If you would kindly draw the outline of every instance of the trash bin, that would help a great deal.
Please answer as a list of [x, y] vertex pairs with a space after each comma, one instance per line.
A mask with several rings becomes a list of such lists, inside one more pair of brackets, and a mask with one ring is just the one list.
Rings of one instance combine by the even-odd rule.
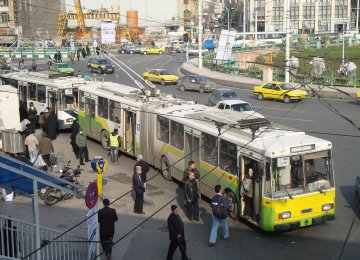
[[7, 130], [3, 130], [1, 131], [2, 141], [2, 148], [3, 152], [13, 154], [18, 154], [23, 153], [25, 152], [25, 148], [24, 139], [23, 135], [21, 134], [17, 131], [13, 129], [9, 129]]
[[91, 167], [95, 173], [96, 171], [97, 173], [96, 165], [97, 161], [101, 160], [99, 159], [104, 159], [100, 156], [95, 156], [91, 161]]

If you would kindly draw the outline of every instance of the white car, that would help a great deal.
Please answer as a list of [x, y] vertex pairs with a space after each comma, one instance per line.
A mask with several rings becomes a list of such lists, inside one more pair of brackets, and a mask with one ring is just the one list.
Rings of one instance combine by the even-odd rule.
[[254, 110], [250, 104], [249, 103], [239, 99], [234, 99], [232, 100], [225, 100], [218, 102], [216, 106], [215, 107], [219, 109], [228, 109], [236, 111], [245, 113], [251, 115], [256, 116], [254, 117], [264, 118], [264, 116], [254, 111]]

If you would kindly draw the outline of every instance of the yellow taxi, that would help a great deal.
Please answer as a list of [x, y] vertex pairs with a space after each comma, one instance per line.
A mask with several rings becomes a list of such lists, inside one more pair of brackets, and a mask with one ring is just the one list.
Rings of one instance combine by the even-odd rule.
[[161, 54], [165, 53], [165, 47], [153, 46], [155, 47], [150, 47], [145, 49], [144, 51], [143, 49], [143, 53], [144, 55], [149, 54]]
[[268, 99], [276, 99], [284, 101], [285, 103], [289, 103], [294, 100], [300, 100], [305, 99], [308, 97], [308, 93], [306, 91], [300, 90], [295, 88], [292, 84], [283, 82], [267, 82], [260, 86], [255, 86], [253, 89], [253, 93], [259, 100]]
[[359, 100], [360, 100], [360, 91], [358, 91], [357, 93], [356, 91], [356, 95], [355, 98]]
[[164, 86], [164, 85], [168, 83], [173, 84], [177, 84], [177, 83], [179, 79], [176, 75], [174, 75], [163, 69], [151, 69], [146, 72], [143, 73], [143, 77], [145, 80], [149, 80], [151, 82], [155, 82], [159, 83]]

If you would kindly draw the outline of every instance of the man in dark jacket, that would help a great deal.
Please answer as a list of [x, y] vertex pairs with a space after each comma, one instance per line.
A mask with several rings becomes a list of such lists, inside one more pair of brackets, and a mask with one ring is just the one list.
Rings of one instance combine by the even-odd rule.
[[197, 168], [196, 169], [196, 165], [194, 161], [189, 161], [188, 166], [184, 171], [183, 174], [183, 181], [187, 181], [185, 180], [188, 179], [189, 175], [189, 172], [192, 171], [195, 173], [195, 178], [198, 182], [200, 179], [200, 174]]
[[76, 136], [79, 132], [80, 126], [77, 120], [74, 120], [71, 127], [71, 134], [70, 138], [71, 140], [70, 144], [72, 145], [73, 151], [77, 159], [78, 159], [79, 155], [79, 148], [76, 143]]
[[199, 214], [198, 193], [198, 189], [197, 182], [195, 178], [195, 174], [192, 170], [189, 173], [189, 178], [186, 180], [185, 185], [185, 191], [186, 203], [187, 215], [190, 221], [194, 219], [199, 222]]
[[135, 191], [136, 196], [135, 198], [134, 211], [132, 212], [139, 214], [145, 214], [145, 212], [143, 212], [143, 195], [145, 191], [145, 188], [142, 182], [141, 177], [142, 170], [140, 166], [136, 166], [135, 169], [133, 177], [133, 187]]
[[174, 254], [178, 246], [179, 246], [182, 257], [183, 260], [189, 260], [191, 259], [187, 257], [186, 250], [186, 246], [184, 229], [184, 225], [179, 215], [179, 210], [178, 206], [174, 205], [171, 205], [171, 209], [172, 213], [169, 216], [167, 221], [169, 234], [170, 243], [168, 251], [167, 260], [172, 260]]
[[104, 207], [98, 211], [98, 221], [100, 225], [100, 239], [103, 250], [105, 253], [108, 259], [111, 259], [112, 246], [112, 242], [115, 230], [115, 223], [118, 219], [117, 214], [115, 209], [109, 207], [110, 203], [109, 199], [104, 199], [103, 202]]
[[149, 172], [150, 168], [147, 162], [143, 160], [143, 156], [140, 154], [138, 155], [137, 156], [136, 161], [137, 161], [134, 167], [134, 171], [136, 166], [140, 166], [142, 170], [141, 177], [141, 179], [146, 191], [147, 174]]

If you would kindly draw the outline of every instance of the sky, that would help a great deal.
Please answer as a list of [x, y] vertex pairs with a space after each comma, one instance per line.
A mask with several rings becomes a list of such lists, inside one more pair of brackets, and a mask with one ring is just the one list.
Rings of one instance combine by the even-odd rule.
[[[108, 8], [112, 5], [120, 6], [120, 12], [121, 16], [120, 21], [121, 24], [126, 24], [126, 11], [130, 8], [138, 10], [139, 25], [142, 26], [150, 25], [152, 21], [157, 21], [162, 22], [171, 20], [172, 17], [177, 16], [178, 8], [178, 0], [81, 0], [82, 6], [86, 8], [93, 9], [99, 8], [102, 3], [104, 8]], [[65, 0], [66, 8], [67, 10], [72, 9], [74, 10], [74, 0]], [[146, 19], [150, 21], [143, 21]], [[152, 23], [154, 25], [157, 23]]]

